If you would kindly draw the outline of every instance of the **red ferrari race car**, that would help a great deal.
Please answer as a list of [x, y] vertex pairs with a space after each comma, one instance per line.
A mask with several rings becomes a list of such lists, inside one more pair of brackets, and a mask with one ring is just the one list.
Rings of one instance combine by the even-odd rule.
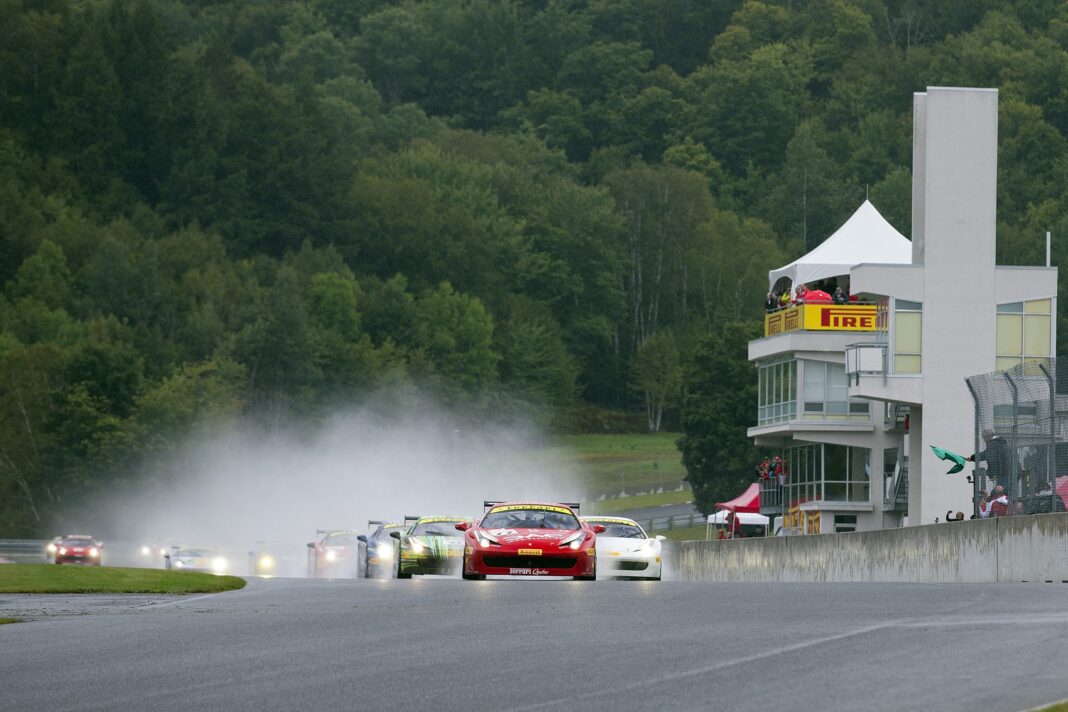
[[582, 524], [576, 514], [579, 505], [570, 503], [512, 503], [486, 501], [484, 505], [486, 512], [480, 523], [461, 522], [454, 527], [465, 533], [462, 575], [465, 580], [482, 580], [488, 575], [537, 576], [571, 576], [578, 580], [594, 580], [596, 573], [595, 534], [605, 530], [604, 526]]
[[55, 564], [76, 563], [91, 565], [100, 565], [102, 544], [87, 535], [68, 535], [57, 544], [54, 560]]

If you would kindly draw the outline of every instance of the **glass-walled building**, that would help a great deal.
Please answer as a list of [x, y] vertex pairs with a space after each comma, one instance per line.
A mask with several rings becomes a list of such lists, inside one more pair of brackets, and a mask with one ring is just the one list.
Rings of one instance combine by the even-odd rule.
[[[762, 477], [761, 512], [781, 517], [787, 534], [815, 534], [935, 523], [951, 512], [974, 512], [976, 477], [948, 476], [932, 446], [969, 454], [982, 449], [974, 434], [973, 403], [964, 378], [1030, 363], [1049, 363], [1056, 340], [1056, 267], [1000, 267], [995, 264], [997, 117], [997, 91], [984, 89], [933, 88], [915, 96], [912, 240], [905, 239], [866, 201], [841, 228], [806, 256], [768, 274], [772, 291], [810, 289], [818, 298], [802, 298], [766, 314], [764, 336], [749, 343], [749, 358], [757, 370], [759, 393], [751, 436], [759, 447], [782, 460], [782, 476]], [[848, 300], [826, 298], [829, 284], [844, 288]]]

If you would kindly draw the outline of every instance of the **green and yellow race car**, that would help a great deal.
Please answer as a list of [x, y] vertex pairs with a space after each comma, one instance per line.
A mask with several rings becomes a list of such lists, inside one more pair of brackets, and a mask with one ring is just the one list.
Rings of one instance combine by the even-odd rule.
[[455, 525], [464, 522], [472, 523], [472, 518], [453, 516], [429, 516], [418, 518], [406, 532], [394, 532], [389, 535], [399, 541], [399, 554], [397, 566], [397, 579], [409, 579], [413, 575], [449, 575], [458, 573], [462, 561], [464, 546], [463, 532], [456, 530]]

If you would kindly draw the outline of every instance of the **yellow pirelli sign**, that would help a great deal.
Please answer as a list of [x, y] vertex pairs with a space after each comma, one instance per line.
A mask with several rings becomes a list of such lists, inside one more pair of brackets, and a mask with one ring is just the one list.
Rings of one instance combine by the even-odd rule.
[[877, 331], [877, 306], [870, 304], [830, 304], [819, 303], [799, 305], [765, 315], [765, 335], [770, 336], [775, 334], [802, 330], [809, 331]]

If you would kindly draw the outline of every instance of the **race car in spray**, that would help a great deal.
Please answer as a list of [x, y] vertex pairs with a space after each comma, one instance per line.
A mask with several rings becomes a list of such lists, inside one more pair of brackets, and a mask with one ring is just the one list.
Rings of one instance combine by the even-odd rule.
[[364, 545], [364, 578], [392, 578], [396, 576], [398, 559], [397, 552], [398, 543], [392, 534], [406, 532], [418, 517], [408, 517], [404, 521], [396, 522], [374, 520], [368, 521], [368, 533], [357, 537]]
[[605, 530], [597, 535], [598, 578], [619, 578], [661, 580], [662, 570], [662, 546], [663, 536], [649, 537], [641, 526], [635, 521], [629, 518], [609, 516], [580, 517], [582, 522], [590, 526], [602, 525]]
[[230, 571], [230, 562], [218, 550], [211, 548], [173, 546], [170, 552], [164, 556], [166, 569], [173, 570], [226, 574]]
[[580, 522], [577, 513], [579, 505], [574, 503], [507, 502], [485, 501], [485, 514], [478, 524], [460, 523], [454, 526], [459, 530], [465, 532], [462, 577], [469, 580], [483, 579], [488, 575], [521, 576], [569, 576], [579, 580], [594, 580], [596, 576], [597, 556], [594, 536], [605, 528], [601, 525], [587, 525]]
[[389, 535], [399, 541], [399, 554], [397, 568], [397, 579], [409, 579], [413, 575], [454, 575], [459, 571], [464, 549], [464, 534], [455, 526], [462, 523], [471, 524], [473, 519], [457, 516], [428, 516], [418, 518], [405, 532], [394, 532]]
[[354, 530], [316, 530], [316, 540], [307, 544], [308, 552], [308, 576], [314, 578], [351, 578], [363, 576], [364, 559], [363, 552], [363, 543], [360, 539], [361, 534]]
[[56, 545], [54, 560], [54, 564], [71, 564], [100, 565], [102, 544], [89, 535], [68, 535], [60, 540]]

